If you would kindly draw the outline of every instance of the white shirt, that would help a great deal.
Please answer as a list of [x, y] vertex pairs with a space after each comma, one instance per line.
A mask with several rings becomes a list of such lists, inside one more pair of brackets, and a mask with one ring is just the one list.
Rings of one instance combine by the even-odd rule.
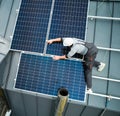
[[[72, 38], [73, 40], [73, 44], [70, 51], [68, 52], [67, 57], [70, 58], [77, 53], [83, 55], [85, 55], [87, 53], [88, 49], [88, 48], [84, 46], [84, 41], [80, 39], [76, 38]], [[65, 37], [61, 39], [64, 41], [64, 39], [69, 39], [70, 37], [69, 38], [67, 37], [68, 38]]]

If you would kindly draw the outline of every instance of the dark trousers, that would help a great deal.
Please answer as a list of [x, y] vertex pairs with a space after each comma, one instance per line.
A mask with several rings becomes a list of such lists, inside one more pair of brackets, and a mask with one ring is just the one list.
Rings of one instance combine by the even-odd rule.
[[85, 60], [84, 58], [85, 62], [83, 63], [84, 69], [85, 80], [87, 87], [88, 88], [92, 88], [92, 68], [94, 67], [98, 68], [98, 67], [100, 64], [101, 63], [95, 60], [97, 53], [95, 53], [95, 54], [91, 56], [89, 55], [85, 55]]

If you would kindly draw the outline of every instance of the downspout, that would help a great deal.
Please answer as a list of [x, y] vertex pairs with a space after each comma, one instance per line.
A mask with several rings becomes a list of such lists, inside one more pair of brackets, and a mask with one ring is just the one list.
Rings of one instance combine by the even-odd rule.
[[58, 103], [57, 108], [55, 114], [55, 116], [63, 116], [63, 113], [68, 100], [69, 95], [68, 90], [64, 88], [60, 88], [58, 92]]

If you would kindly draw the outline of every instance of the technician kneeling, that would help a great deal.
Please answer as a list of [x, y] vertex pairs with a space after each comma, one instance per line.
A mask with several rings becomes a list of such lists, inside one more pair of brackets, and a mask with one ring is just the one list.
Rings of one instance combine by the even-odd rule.
[[84, 61], [85, 61], [83, 66], [84, 66], [85, 81], [87, 85], [87, 92], [90, 92], [88, 93], [92, 92], [92, 70], [93, 66], [97, 68], [98, 71], [102, 71], [104, 69], [105, 65], [104, 63], [96, 61], [95, 59], [98, 52], [98, 50], [96, 46], [92, 43], [84, 42], [83, 40], [75, 38], [73, 38], [67, 37], [69, 38], [64, 37], [63, 38], [59, 38], [48, 40], [47, 41], [48, 44], [51, 44], [55, 42], [63, 42], [63, 46], [65, 46], [70, 48], [68, 53], [62, 56], [54, 56], [53, 59], [56, 60], [71, 58], [73, 56], [77, 53], [78, 54], [80, 54], [84, 56]]

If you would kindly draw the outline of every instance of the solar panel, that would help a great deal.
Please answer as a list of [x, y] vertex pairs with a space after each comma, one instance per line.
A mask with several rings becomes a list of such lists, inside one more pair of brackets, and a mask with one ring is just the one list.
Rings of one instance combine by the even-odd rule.
[[[17, 22], [16, 27], [14, 33], [11, 49], [15, 49], [19, 50], [35, 52], [43, 53], [44, 52], [45, 42], [46, 39], [53, 39], [51, 38], [62, 37], [74, 37], [78, 38], [83, 39], [85, 38], [86, 22], [87, 12], [88, 4], [88, 0], [22, 0], [22, 1]], [[49, 46], [45, 49], [45, 53], [50, 54], [59, 55], [63, 54], [62, 49], [62, 44], [58, 43], [60, 44], [54, 44]], [[54, 3], [52, 2], [55, 1]]]
[[83, 69], [82, 63], [77, 61], [69, 60], [61, 60], [55, 61], [50, 57], [37, 55], [27, 54], [22, 54], [18, 71], [17, 79], [16, 80], [15, 88], [24, 90], [36, 92], [44, 94], [53, 96], [57, 96], [58, 89], [62, 87], [64, 87], [67, 89], [68, 89], [70, 95], [70, 99], [82, 101], [86, 100], [85, 99], [85, 85]]
[[[88, 0], [55, 0], [53, 15], [52, 20], [50, 31], [49, 38], [65, 37], [74, 37], [79, 38], [84, 40], [85, 38], [86, 22], [87, 12], [88, 4]], [[61, 44], [56, 44], [48, 46], [47, 53], [50, 54], [61, 55], [62, 53], [62, 48]]]
[[48, 25], [49, 19], [51, 8], [52, 0], [22, 0], [22, 1], [21, 5], [17, 22], [15, 29], [15, 30], [12, 42], [11, 48], [14, 49], [26, 51], [38, 52], [42, 53], [44, 48], [45, 41]]

